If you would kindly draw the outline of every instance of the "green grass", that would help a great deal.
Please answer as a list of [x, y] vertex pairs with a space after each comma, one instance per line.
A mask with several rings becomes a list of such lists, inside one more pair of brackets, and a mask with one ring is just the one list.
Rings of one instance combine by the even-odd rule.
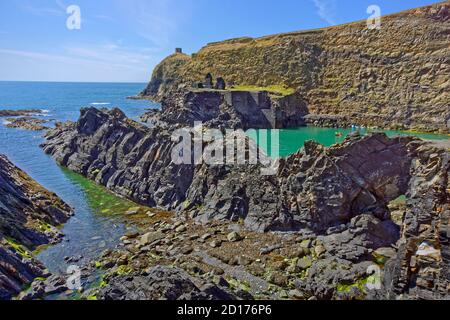
[[235, 91], [267, 91], [270, 93], [272, 93], [284, 96], [290, 95], [294, 93], [295, 93], [295, 89], [284, 87], [286, 86], [280, 85], [273, 85], [264, 87], [260, 86], [248, 85], [236, 85], [231, 87], [230, 86], [230, 90]]

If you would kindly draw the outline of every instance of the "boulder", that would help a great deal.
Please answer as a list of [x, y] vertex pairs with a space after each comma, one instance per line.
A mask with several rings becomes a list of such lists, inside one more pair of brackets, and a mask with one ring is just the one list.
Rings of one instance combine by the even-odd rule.
[[115, 276], [108, 280], [108, 285], [100, 290], [98, 298], [102, 300], [234, 300], [237, 298], [225, 288], [220, 287], [216, 285], [197, 278], [193, 278], [184, 271], [177, 268], [158, 266], [150, 269], [146, 272]]
[[240, 233], [234, 232], [232, 232], [227, 235], [227, 238], [230, 243], [231, 242], [237, 242], [243, 239], [242, 238], [239, 234]]
[[163, 233], [158, 231], [159, 232], [150, 232], [145, 234], [141, 236], [138, 242], [139, 246], [143, 247], [149, 245], [158, 240], [160, 240], [164, 238], [165, 236]]

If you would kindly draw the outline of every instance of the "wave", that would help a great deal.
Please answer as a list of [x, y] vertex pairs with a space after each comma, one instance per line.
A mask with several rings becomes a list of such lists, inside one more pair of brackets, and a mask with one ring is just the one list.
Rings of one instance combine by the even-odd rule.
[[43, 117], [48, 117], [52, 116], [52, 113], [51, 115], [50, 110], [46, 109], [41, 109], [39, 113], [31, 114], [28, 116]]
[[92, 102], [94, 103], [90, 103], [90, 105], [109, 105], [112, 103], [106, 103], [108, 102], [104, 103], [106, 102]]

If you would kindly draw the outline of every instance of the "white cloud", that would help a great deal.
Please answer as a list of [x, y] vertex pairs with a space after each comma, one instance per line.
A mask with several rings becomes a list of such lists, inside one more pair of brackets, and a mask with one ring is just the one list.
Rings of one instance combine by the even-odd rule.
[[[124, 26], [131, 38], [123, 40], [118, 38], [114, 41], [97, 43], [80, 37], [67, 38], [68, 43], [58, 43], [54, 47], [38, 49], [32, 48], [20, 49], [4, 46], [0, 47], [0, 60], [2, 64], [0, 71], [0, 79], [55, 81], [147, 81], [151, 72], [151, 68], [159, 62], [167, 49], [173, 46], [177, 46], [174, 40], [176, 34], [191, 16], [196, 0], [113, 0], [108, 5], [108, 11], [91, 13], [90, 21], [96, 20], [104, 22], [113, 22], [119, 26]], [[43, 8], [28, 0], [19, 6], [28, 13], [40, 16], [65, 16], [66, 5], [71, 0], [52, 0]], [[139, 45], [132, 46], [128, 45], [135, 35], [147, 39], [147, 43], [141, 44], [142, 40], [138, 41]], [[82, 22], [86, 22], [85, 15]]]
[[59, 2], [57, 0], [54, 7], [50, 6], [46, 7], [40, 6], [35, 5], [34, 3], [32, 4], [29, 2], [21, 6], [22, 9], [34, 15], [41, 16], [63, 16], [65, 13], [65, 9], [61, 6]]
[[314, 4], [317, 9], [317, 13], [320, 17], [322, 19], [331, 25], [335, 25], [336, 24], [335, 20], [336, 10], [336, 4], [335, 0], [313, 0]]
[[167, 48], [171, 43], [172, 36], [179, 30], [181, 24], [189, 18], [195, 1], [165, 0], [132, 0], [124, 1], [116, 0], [115, 4], [120, 12], [128, 19], [127, 23], [133, 25], [137, 34], [147, 40], [153, 45], [160, 48]]
[[145, 68], [150, 59], [152, 61], [152, 56], [148, 54], [147, 49], [135, 48], [128, 48], [121, 45], [119, 41], [118, 43], [112, 42], [104, 42], [106, 43], [91, 45], [76, 45], [72, 44], [64, 47], [65, 51], [69, 56], [96, 61], [113, 65], [117, 65], [127, 66], [131, 68]]
[[105, 81], [144, 82], [148, 80], [148, 75], [149, 71], [147, 67], [156, 63], [152, 56], [126, 49], [121, 47], [108, 44], [98, 46], [84, 47], [75, 46], [71, 47], [66, 47], [64, 54], [51, 54], [33, 51], [28, 51], [4, 49], [0, 48], [0, 60], [5, 62], [5, 68], [0, 69], [0, 79], [7, 80], [58, 81]]

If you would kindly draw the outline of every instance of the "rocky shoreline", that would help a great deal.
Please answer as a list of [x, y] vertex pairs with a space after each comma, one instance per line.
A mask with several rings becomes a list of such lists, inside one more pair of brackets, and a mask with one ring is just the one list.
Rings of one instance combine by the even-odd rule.
[[[275, 176], [259, 176], [260, 165], [232, 166], [176, 165], [171, 162], [170, 128], [148, 128], [127, 119], [120, 110], [100, 110], [90, 108], [82, 110], [79, 122], [63, 124], [48, 132], [43, 148], [61, 164], [84, 175], [117, 193], [142, 204], [177, 212], [172, 221], [157, 221], [150, 229], [150, 233], [124, 238], [125, 250], [117, 250], [106, 255], [104, 265], [117, 267], [111, 274], [111, 284], [105, 283], [106, 291], [114, 289], [116, 285], [123, 289], [122, 280], [136, 279], [134, 285], [141, 284], [142, 270], [150, 266], [141, 261], [156, 256], [155, 266], [180, 262], [211, 261], [211, 257], [193, 258], [195, 254], [228, 242], [225, 229], [241, 220], [240, 232], [252, 234], [262, 232], [269, 237], [281, 232], [292, 241], [292, 247], [279, 240], [280, 246], [270, 249], [258, 241], [248, 243], [258, 248], [249, 261], [263, 260], [257, 257], [265, 248], [271, 257], [285, 261], [277, 272], [267, 267], [270, 262], [262, 263], [261, 281], [279, 286], [274, 292], [278, 295], [292, 291], [302, 298], [333, 299], [355, 298], [380, 299], [394, 298], [411, 299], [427, 298], [435, 299], [448, 297], [448, 254], [446, 250], [449, 207], [449, 153], [413, 137], [388, 138], [382, 133], [364, 137], [351, 136], [343, 143], [327, 149], [311, 141], [297, 153], [280, 161], [280, 166]], [[383, 287], [373, 292], [367, 292], [363, 284], [368, 282], [367, 268], [377, 266], [382, 271]], [[304, 241], [308, 241], [307, 250], [296, 259], [288, 256]], [[393, 202], [402, 195], [406, 197], [404, 207], [396, 211]], [[206, 236], [207, 242], [198, 244], [195, 235]], [[239, 249], [235, 247], [227, 250], [239, 259]], [[190, 226], [204, 228], [201, 232], [190, 231]], [[204, 281], [213, 281], [208, 270]], [[135, 276], [116, 278], [124, 272]], [[233, 257], [221, 261], [227, 265]], [[218, 229], [210, 229], [217, 223]]]
[[17, 295], [37, 278], [47, 278], [51, 276], [43, 265], [35, 258], [32, 252], [40, 246], [59, 242], [63, 236], [57, 227], [66, 222], [73, 213], [72, 209], [54, 194], [45, 189], [25, 173], [16, 167], [4, 156], [0, 154], [0, 300], [10, 299]]
[[[265, 299], [320, 300], [450, 300], [450, 152], [448, 142], [432, 142], [409, 136], [390, 138], [382, 133], [348, 135], [343, 142], [327, 147], [309, 140], [294, 155], [273, 159], [242, 131], [248, 129], [281, 129], [308, 126], [340, 128], [353, 126], [441, 133], [450, 133], [448, 28], [450, 21], [450, 1], [444, 2], [383, 17], [383, 28], [369, 31], [365, 21], [316, 30], [254, 38], [240, 38], [209, 44], [189, 57], [179, 48], [156, 67], [147, 88], [138, 96], [128, 99], [152, 99], [161, 103], [161, 110], [149, 110], [140, 117], [142, 123], [131, 120], [119, 109], [82, 108], [77, 122], [57, 123], [52, 129], [45, 125], [48, 121], [32, 117], [43, 110], [0, 110], [0, 117], [6, 117], [7, 127], [47, 131], [41, 148], [59, 164], [140, 205], [124, 214], [137, 216], [139, 227], [123, 234], [117, 246], [104, 251], [98, 259], [83, 267], [83, 276], [100, 277], [97, 285], [79, 294], [83, 300], [242, 300]], [[67, 289], [65, 279], [49, 273], [32, 253], [41, 246], [57, 243], [63, 237], [58, 227], [69, 219], [74, 211], [57, 196], [44, 188], [0, 154], [0, 299], [38, 299]], [[180, 147], [180, 131], [188, 141], [189, 150]], [[224, 140], [229, 129], [238, 129], [232, 136], [232, 144]], [[81, 262], [82, 257], [66, 257], [66, 262]], [[243, 149], [235, 149], [235, 139], [244, 141]], [[225, 163], [216, 158], [219, 153], [229, 156]]]

